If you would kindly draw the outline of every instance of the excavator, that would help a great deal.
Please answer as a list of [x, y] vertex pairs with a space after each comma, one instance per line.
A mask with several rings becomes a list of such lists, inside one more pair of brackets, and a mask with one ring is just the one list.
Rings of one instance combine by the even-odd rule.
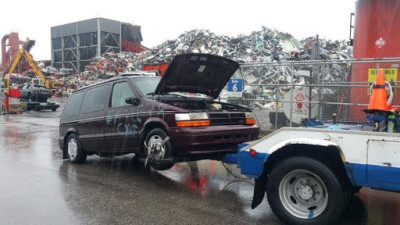
[[[13, 94], [13, 89], [10, 89], [10, 76], [16, 69], [18, 64], [22, 61], [23, 57], [25, 58], [32, 70], [39, 78], [32, 79], [32, 83], [42, 85], [51, 91], [53, 91], [62, 87], [63, 83], [62, 81], [55, 81], [44, 76], [41, 70], [37, 64], [33, 57], [29, 52], [32, 47], [34, 46], [35, 42], [34, 40], [29, 40], [29, 38], [26, 42], [22, 42], [22, 48], [19, 49], [11, 63], [3, 72], [4, 80], [4, 93], [6, 97], [5, 104], [8, 111], [9, 107], [8, 98], [9, 97], [19, 98], [20, 92], [19, 92]], [[38, 111], [42, 109], [50, 109], [54, 111], [59, 107], [59, 105], [51, 102], [47, 102], [47, 98], [40, 102], [33, 102], [29, 101], [28, 106], [28, 111], [33, 109]], [[5, 40], [2, 44], [4, 45]]]
[[63, 82], [61, 81], [55, 81], [44, 76], [41, 70], [37, 64], [33, 57], [29, 52], [32, 47], [33, 45], [34, 47], [35, 41], [33, 40], [27, 40], [26, 45], [25, 45], [20, 49], [19, 50], [13, 61], [13, 63], [9, 66], [8, 70], [4, 71], [4, 74], [12, 74], [23, 57], [26, 59], [33, 72], [36, 73], [39, 78], [42, 82], [38, 82], [43, 84], [47, 89], [56, 89], [60, 88], [63, 84]]

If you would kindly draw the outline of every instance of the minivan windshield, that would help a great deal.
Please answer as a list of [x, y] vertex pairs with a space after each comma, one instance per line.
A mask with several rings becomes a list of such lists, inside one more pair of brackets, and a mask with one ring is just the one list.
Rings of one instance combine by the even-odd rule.
[[149, 95], [153, 94], [160, 80], [160, 77], [138, 77], [140, 78], [135, 77], [137, 78], [132, 78], [132, 80], [136, 85], [136, 86], [141, 92], [141, 93], [147, 97], [149, 97]]

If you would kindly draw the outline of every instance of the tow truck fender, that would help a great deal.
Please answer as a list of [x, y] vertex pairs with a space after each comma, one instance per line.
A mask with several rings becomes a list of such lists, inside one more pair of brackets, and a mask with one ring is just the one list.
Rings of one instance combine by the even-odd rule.
[[[332, 146], [338, 149], [341, 155], [342, 160], [344, 161], [344, 156], [338, 145], [334, 142], [326, 140], [306, 138], [291, 138], [282, 141], [273, 145], [269, 145], [268, 141], [260, 142], [256, 142], [252, 144], [243, 144], [239, 145], [239, 149], [237, 158], [237, 164], [240, 166], [242, 174], [255, 178], [259, 178], [264, 171], [264, 165], [272, 155], [278, 152], [282, 149], [287, 146], [294, 145], [307, 145], [324, 147], [328, 147]], [[256, 156], [251, 156], [249, 153], [251, 148], [257, 152]]]

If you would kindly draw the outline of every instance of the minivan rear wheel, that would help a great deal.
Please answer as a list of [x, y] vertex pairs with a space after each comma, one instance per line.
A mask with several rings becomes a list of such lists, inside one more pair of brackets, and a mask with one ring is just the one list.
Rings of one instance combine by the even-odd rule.
[[79, 141], [79, 138], [74, 134], [72, 134], [68, 137], [65, 150], [69, 161], [70, 161], [77, 164], [82, 163], [86, 160], [87, 156], [87, 154], [83, 149]]
[[[151, 167], [157, 170], [166, 170], [171, 168], [174, 164], [172, 158], [172, 146], [170, 140], [166, 139], [168, 137], [165, 131], [159, 128], [155, 128], [150, 131], [147, 135], [144, 141], [143, 146], [143, 153], [144, 159], [148, 158], [149, 154], [151, 154], [149, 159], [149, 163]], [[165, 161], [161, 162], [162, 160], [166, 160], [171, 158], [171, 162], [167, 162]]]

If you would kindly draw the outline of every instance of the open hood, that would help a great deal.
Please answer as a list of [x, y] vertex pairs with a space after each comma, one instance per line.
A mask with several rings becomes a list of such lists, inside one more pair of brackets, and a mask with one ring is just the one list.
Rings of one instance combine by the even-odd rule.
[[188, 92], [205, 94], [213, 98], [217, 98], [224, 87], [230, 78], [239, 67], [238, 63], [229, 59], [214, 55], [206, 54], [194, 54], [184, 54], [175, 56], [172, 62], [169, 66], [165, 74], [160, 81], [155, 91], [155, 94], [163, 94], [169, 92]]

